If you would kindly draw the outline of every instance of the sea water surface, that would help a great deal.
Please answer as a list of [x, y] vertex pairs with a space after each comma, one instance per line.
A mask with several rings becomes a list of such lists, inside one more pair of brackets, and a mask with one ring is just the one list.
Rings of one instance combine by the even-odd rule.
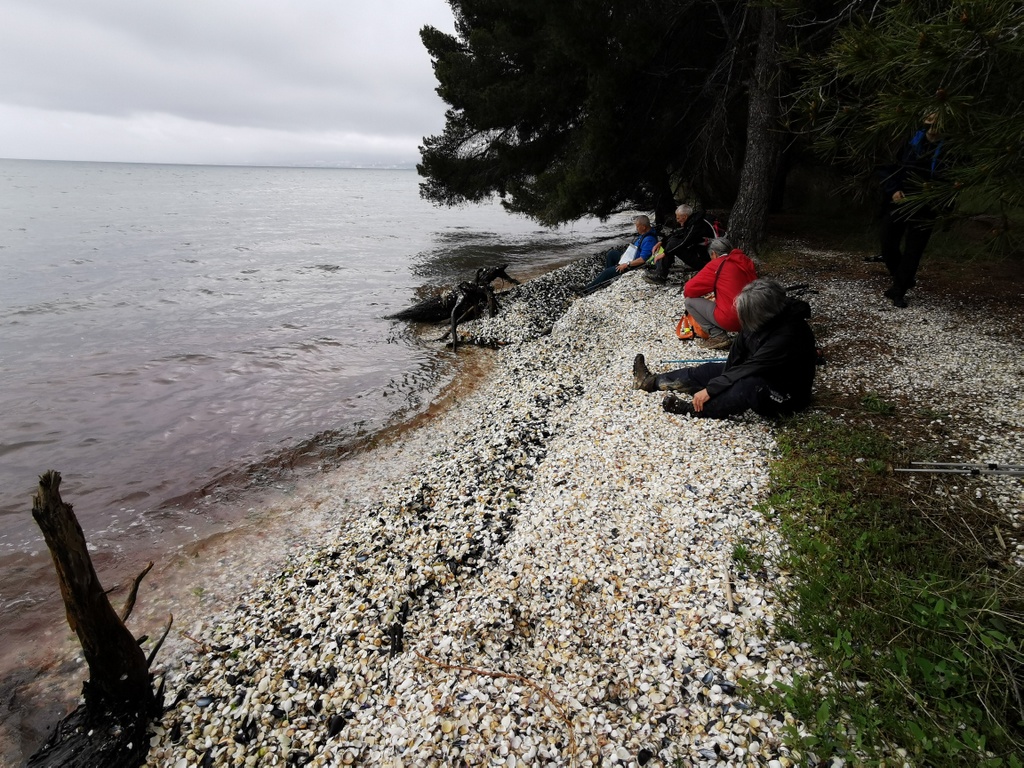
[[419, 341], [406, 324], [382, 319], [429, 292], [470, 277], [478, 266], [508, 262], [511, 276], [534, 272], [594, 251], [603, 240], [627, 234], [624, 222], [588, 222], [553, 231], [506, 213], [497, 203], [441, 210], [421, 200], [414, 171], [177, 166], [1, 160], [0, 165], [0, 630], [4, 644], [32, 641], [16, 637], [19, 614], [54, 596], [52, 566], [29, 510], [39, 474], [53, 468], [63, 475], [62, 494], [75, 508], [92, 548], [110, 569], [131, 553], [168, 551], [178, 539], [201, 537], [211, 524], [231, 526], [215, 499], [249, 484], [272, 481], [297, 459], [326, 464], [359, 438], [421, 410], [450, 374], [451, 352]]

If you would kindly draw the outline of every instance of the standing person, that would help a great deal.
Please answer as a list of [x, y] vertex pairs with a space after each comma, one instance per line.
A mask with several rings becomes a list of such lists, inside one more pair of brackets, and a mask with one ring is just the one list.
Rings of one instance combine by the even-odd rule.
[[[754, 262], [741, 250], [731, 248], [729, 241], [723, 238], [715, 238], [708, 247], [711, 260], [692, 278], [684, 284], [685, 309], [710, 336], [700, 344], [707, 349], [719, 350], [728, 348], [732, 342], [728, 332], [738, 332], [741, 327], [734, 303], [741, 290], [758, 276]], [[705, 298], [712, 293], [714, 298]]]
[[932, 233], [939, 212], [929, 203], [920, 204], [905, 202], [907, 195], [919, 192], [923, 185], [940, 177], [945, 159], [942, 154], [943, 144], [938, 125], [937, 115], [933, 113], [925, 118], [923, 127], [915, 133], [903, 148], [892, 171], [882, 182], [881, 257], [892, 277], [892, 285], [883, 293], [898, 309], [907, 307], [905, 293], [916, 284], [916, 275], [923, 253]]
[[[809, 404], [817, 359], [815, 338], [807, 320], [811, 314], [807, 302], [787, 297], [784, 289], [775, 281], [760, 279], [746, 285], [734, 303], [742, 325], [742, 331], [733, 345], [725, 363], [713, 362], [660, 374], [651, 374], [642, 355], [636, 355], [633, 366], [634, 388], [649, 392], [668, 391], [661, 406], [668, 412], [706, 418], [724, 418], [751, 410], [762, 416], [771, 417], [788, 414], [804, 408]], [[692, 394], [692, 403], [678, 398], [673, 392]]]
[[649, 217], [645, 215], [639, 215], [634, 218], [634, 224], [637, 235], [629, 245], [636, 247], [636, 252], [633, 259], [626, 263], [620, 263], [620, 259], [629, 246], [622, 248], [613, 248], [606, 253], [605, 268], [586, 286], [582, 289], [582, 293], [587, 294], [597, 289], [613, 278], [632, 268], [643, 266], [650, 257], [657, 242], [657, 236], [651, 226]]
[[650, 273], [644, 275], [645, 280], [658, 284], [666, 284], [668, 274], [677, 258], [681, 259], [689, 269], [699, 270], [705, 266], [709, 260], [707, 247], [711, 240], [718, 236], [714, 226], [690, 205], [684, 204], [676, 207], [675, 216], [678, 226], [663, 238], [658, 249], [655, 249], [654, 268]]

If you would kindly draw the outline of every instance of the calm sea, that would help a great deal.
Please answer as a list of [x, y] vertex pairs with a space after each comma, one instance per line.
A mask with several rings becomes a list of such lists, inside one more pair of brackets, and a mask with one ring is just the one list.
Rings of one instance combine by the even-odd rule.
[[0, 623], [33, 604], [40, 577], [52, 593], [52, 570], [30, 512], [38, 475], [51, 468], [62, 472], [62, 496], [73, 504], [93, 549], [116, 561], [119, 553], [161, 549], [176, 535], [202, 536], [204, 521], [219, 515], [208, 499], [224, 489], [274, 479], [301, 454], [322, 462], [357, 439], [421, 410], [450, 374], [451, 352], [418, 341], [405, 324], [381, 319], [439, 286], [452, 286], [480, 266], [508, 262], [511, 276], [537, 271], [596, 250], [596, 242], [627, 232], [622, 221], [605, 226], [592, 221], [554, 232], [508, 214], [497, 204], [439, 210], [420, 200], [414, 171], [209, 167], [21, 161], [0, 162]]

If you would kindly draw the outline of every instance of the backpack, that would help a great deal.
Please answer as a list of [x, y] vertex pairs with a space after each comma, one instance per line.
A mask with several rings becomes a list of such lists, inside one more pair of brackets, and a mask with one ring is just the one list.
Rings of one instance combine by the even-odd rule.
[[690, 313], [685, 313], [680, 319], [676, 327], [676, 334], [679, 339], [683, 340], [687, 340], [695, 338], [708, 339], [709, 335], [699, 324]]

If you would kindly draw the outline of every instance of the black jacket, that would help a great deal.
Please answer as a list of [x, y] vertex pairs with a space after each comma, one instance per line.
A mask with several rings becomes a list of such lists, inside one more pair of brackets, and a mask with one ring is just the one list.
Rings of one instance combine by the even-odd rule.
[[755, 376], [765, 379], [772, 389], [790, 396], [795, 407], [802, 408], [809, 403], [817, 359], [816, 344], [812, 330], [806, 321], [810, 316], [810, 306], [802, 300], [789, 299], [781, 312], [756, 331], [742, 331], [732, 345], [723, 373], [709, 382], [707, 390], [712, 397], [727, 389], [740, 379]]
[[710, 259], [707, 249], [708, 243], [717, 236], [713, 225], [704, 219], [702, 212], [696, 211], [687, 218], [686, 223], [667, 234], [662, 241], [662, 245], [667, 255], [680, 259], [691, 269], [700, 270]]

